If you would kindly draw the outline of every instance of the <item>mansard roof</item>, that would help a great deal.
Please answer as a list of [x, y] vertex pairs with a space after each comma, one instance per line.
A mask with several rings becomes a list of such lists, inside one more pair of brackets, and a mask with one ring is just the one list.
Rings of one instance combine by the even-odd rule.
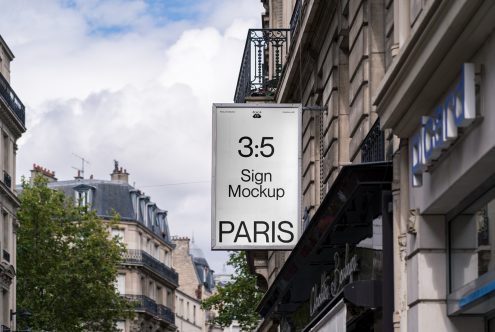
[[[171, 245], [171, 242], [167, 218], [167, 211], [158, 208], [155, 203], [151, 202], [149, 196], [144, 195], [144, 193], [123, 181], [111, 181], [91, 179], [78, 179], [66, 181], [58, 181], [47, 183], [50, 188], [62, 191], [68, 197], [75, 197], [75, 192], [87, 191], [91, 191], [91, 199], [90, 206], [100, 218], [112, 219], [115, 211], [120, 216], [120, 220], [127, 221], [136, 221], [142, 224], [158, 236], [164, 241]], [[148, 213], [151, 208], [152, 214]]]

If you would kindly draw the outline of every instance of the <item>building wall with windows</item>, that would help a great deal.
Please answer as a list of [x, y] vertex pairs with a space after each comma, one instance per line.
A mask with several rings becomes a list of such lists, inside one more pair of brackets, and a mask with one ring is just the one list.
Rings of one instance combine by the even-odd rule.
[[[320, 278], [319, 273], [333, 271], [333, 253], [344, 254], [346, 243], [332, 243], [339, 231], [319, 216], [334, 203], [328, 202], [332, 195], [367, 169], [356, 167], [342, 173], [343, 168], [373, 162], [383, 162], [385, 166], [370, 170], [378, 173], [383, 171], [387, 180], [379, 185], [375, 194], [380, 200], [369, 200], [366, 195], [349, 198], [341, 209], [348, 210], [352, 204], [364, 204], [363, 209], [370, 209], [369, 215], [363, 217], [363, 231], [356, 231], [356, 238], [349, 237], [348, 244], [363, 246], [368, 242], [376, 242], [374, 229], [382, 225], [376, 223], [384, 212], [380, 205], [382, 194], [392, 185], [389, 179], [393, 145], [399, 142], [391, 135], [382, 131], [373, 102], [373, 98], [385, 74], [387, 58], [385, 26], [392, 12], [389, 4], [381, 0], [357, 1], [327, 1], [305, 0], [280, 2], [263, 0], [266, 12], [262, 17], [263, 29], [278, 29], [284, 37], [285, 48], [277, 49], [275, 33], [264, 32], [268, 36], [264, 56], [260, 57], [268, 69], [265, 76], [269, 78], [267, 88], [250, 87], [245, 98], [235, 102], [258, 103], [298, 103], [302, 104], [302, 214], [301, 226], [307, 238], [311, 232], [308, 228], [328, 226], [320, 231], [321, 238], [311, 239], [302, 239], [296, 248], [303, 246], [306, 240], [312, 249], [304, 253], [299, 249], [291, 252], [275, 251], [248, 251], [248, 260], [252, 270], [258, 277], [258, 284], [266, 293], [263, 302], [258, 308], [264, 318], [258, 331], [289, 331], [314, 326], [316, 317], [307, 317], [309, 309], [304, 307], [308, 304], [312, 284]], [[381, 312], [363, 308], [363, 315], [357, 318], [367, 322], [369, 328], [381, 326]], [[296, 285], [302, 272], [292, 272], [299, 269], [305, 270], [308, 275], [305, 279], [307, 285], [298, 289]], [[305, 267], [301, 254], [317, 262]], [[347, 211], [348, 220], [354, 220], [356, 211]], [[359, 329], [359, 327], [349, 327], [349, 331]], [[258, 69], [257, 64], [252, 62], [251, 66]], [[356, 308], [343, 308], [349, 312]], [[321, 259], [327, 260], [326, 268]], [[387, 317], [392, 315], [387, 308]], [[281, 59], [278, 64], [274, 59]]]
[[116, 237], [125, 244], [127, 250], [124, 254], [115, 283], [116, 290], [123, 296], [136, 302], [135, 316], [133, 320], [120, 321], [116, 326], [123, 331], [176, 331], [177, 327], [175, 321], [175, 294], [179, 281], [179, 275], [172, 267], [172, 253], [175, 247], [171, 240], [167, 218], [167, 211], [161, 209], [146, 195], [128, 184], [128, 173], [115, 162], [115, 166], [111, 176], [111, 180], [84, 179], [79, 173], [74, 180], [64, 181], [57, 181], [52, 172], [35, 165], [32, 174], [41, 173], [49, 179], [48, 186], [53, 189], [63, 191], [66, 196], [74, 199], [75, 204], [85, 204], [96, 211], [97, 216], [105, 220], [113, 220], [115, 211], [119, 215], [119, 219], [109, 227], [109, 236]]
[[183, 292], [179, 288], [176, 292], [176, 322], [178, 331], [190, 332], [199, 331], [204, 331], [205, 323], [205, 316], [203, 311], [200, 306], [201, 305], [200, 301], [196, 298], [190, 296]]
[[180, 275], [179, 286], [176, 296], [176, 316], [178, 329], [185, 332], [192, 331], [223, 331], [223, 329], [211, 323], [211, 320], [215, 313], [201, 309], [201, 301], [211, 296], [214, 292], [215, 284], [213, 274], [214, 270], [211, 270], [203, 252], [190, 238], [175, 236], [171, 239], [176, 246], [172, 257], [173, 265]]
[[[302, 160], [302, 201], [305, 232], [293, 252], [250, 251], [248, 255], [250, 265], [266, 295], [258, 309], [264, 318], [258, 331], [316, 331], [338, 325], [349, 331], [364, 331], [372, 327], [376, 331], [495, 331], [493, 300], [495, 293], [492, 258], [493, 247], [494, 153], [493, 123], [494, 51], [495, 5], [492, 1], [390, 0], [355, 0], [333, 1], [301, 0], [281, 3], [263, 0], [267, 11], [262, 18], [264, 28], [285, 28], [287, 52], [281, 59], [282, 69], [279, 76], [274, 68], [264, 76], [270, 78], [269, 88], [261, 89], [253, 85], [245, 90], [236, 88], [236, 102], [301, 103], [303, 107]], [[328, 204], [329, 199], [339, 202], [347, 185], [366, 172], [377, 168], [368, 162], [385, 161], [393, 170], [377, 194], [382, 195], [380, 227], [373, 218], [372, 230], [382, 227], [382, 281], [393, 293], [382, 292], [384, 297], [393, 299], [392, 303], [382, 303], [382, 318], [372, 317], [362, 310], [364, 326], [356, 322], [356, 313], [367, 306], [348, 306], [355, 294], [344, 288], [345, 305], [335, 302], [339, 297], [328, 296], [317, 281], [313, 289], [321, 296], [310, 305], [324, 308], [305, 326], [307, 295], [299, 294], [298, 289], [284, 287], [284, 283], [298, 279], [302, 247], [309, 244], [324, 252], [339, 241], [335, 236], [320, 247], [319, 234], [313, 231], [314, 225], [325, 227], [339, 221], [339, 216], [328, 214], [336, 203]], [[261, 58], [268, 67], [272, 66], [277, 49], [272, 43]], [[292, 13], [288, 22], [276, 6], [286, 6]], [[327, 271], [339, 271], [332, 259], [327, 257]], [[320, 256], [307, 251], [304, 255], [316, 264]], [[240, 100], [238, 91], [248, 91], [244, 100]], [[346, 206], [346, 220], [355, 213]], [[344, 197], [353, 205], [358, 201]], [[353, 276], [359, 279], [362, 271]], [[370, 208], [369, 202], [361, 206]]]
[[394, 198], [394, 224], [397, 243], [395, 295], [395, 325], [412, 332], [430, 329], [437, 331], [495, 331], [492, 317], [493, 279], [491, 269], [493, 218], [493, 108], [495, 101], [492, 94], [495, 65], [493, 58], [495, 46], [493, 18], [495, 7], [491, 1], [412, 1], [393, 2], [394, 22], [393, 36], [396, 49], [381, 86], [375, 95], [374, 102], [383, 125], [399, 137], [401, 143], [395, 154], [394, 165], [397, 182]]
[[16, 211], [19, 206], [19, 201], [14, 190], [14, 186], [16, 174], [16, 165], [17, 141], [25, 131], [25, 108], [10, 85], [10, 64], [14, 57], [12, 52], [2, 37], [0, 35], [0, 172], [0, 255], [0, 286], [2, 294], [0, 302], [0, 324], [3, 329], [15, 329], [16, 323], [16, 317], [10, 313], [16, 312], [16, 283], [15, 279], [16, 267], [16, 231], [18, 224], [16, 217]]

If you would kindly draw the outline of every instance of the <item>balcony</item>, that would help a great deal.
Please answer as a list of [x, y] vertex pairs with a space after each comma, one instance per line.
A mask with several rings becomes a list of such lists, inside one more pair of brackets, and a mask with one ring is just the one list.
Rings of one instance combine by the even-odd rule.
[[0, 96], [5, 102], [16, 117], [23, 126], [25, 126], [25, 107], [15, 93], [8, 82], [0, 72]]
[[176, 286], [178, 285], [178, 273], [171, 268], [167, 266], [146, 252], [142, 250], [129, 249], [123, 256], [123, 264], [131, 265], [142, 266], [147, 269], [156, 274], [170, 283]]
[[5, 171], [3, 173], [3, 181], [6, 186], [10, 189], [12, 189], [12, 179], [10, 175]]
[[288, 51], [288, 41], [290, 29], [250, 29], [248, 32], [237, 84], [234, 99], [234, 103], [242, 103], [246, 102], [246, 98], [253, 97], [274, 97], [276, 92]]
[[167, 322], [171, 324], [175, 324], [175, 315], [173, 311], [169, 308], [163, 305], [157, 303], [149, 297], [142, 295], [126, 295], [123, 295], [123, 297], [135, 303], [136, 307], [135, 308], [136, 311], [141, 311], [149, 314], [155, 317], [160, 320]]
[[380, 122], [378, 118], [361, 145], [361, 162], [364, 163], [376, 162], [385, 161], [385, 155], [384, 132], [380, 128]]

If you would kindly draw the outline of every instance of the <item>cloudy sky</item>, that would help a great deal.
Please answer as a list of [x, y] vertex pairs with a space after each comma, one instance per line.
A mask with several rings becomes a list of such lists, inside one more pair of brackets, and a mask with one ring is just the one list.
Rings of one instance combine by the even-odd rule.
[[248, 28], [259, 27], [262, 7], [258, 0], [0, 0], [0, 33], [16, 56], [11, 65], [11, 84], [25, 105], [28, 130], [20, 140], [17, 161], [17, 178], [28, 174], [34, 162], [56, 172], [60, 180], [72, 179], [82, 162], [74, 154], [84, 157], [90, 162], [85, 167], [86, 178], [92, 173], [96, 179], [109, 179], [115, 158], [130, 174], [130, 183], [143, 190], [161, 208], [169, 211], [169, 225], [172, 234], [193, 237], [197, 245], [203, 249], [213, 269], [220, 273], [228, 253], [210, 251], [211, 107], [212, 102], [232, 102], [242, 53]]

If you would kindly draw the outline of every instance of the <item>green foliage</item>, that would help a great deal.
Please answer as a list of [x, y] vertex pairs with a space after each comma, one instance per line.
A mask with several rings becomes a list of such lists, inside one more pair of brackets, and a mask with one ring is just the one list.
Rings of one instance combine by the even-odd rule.
[[234, 252], [230, 253], [227, 265], [232, 266], [235, 272], [232, 281], [223, 286], [218, 286], [216, 293], [207, 299], [202, 301], [202, 308], [208, 310], [216, 310], [218, 313], [213, 322], [223, 327], [231, 325], [233, 321], [237, 321], [240, 325], [243, 331], [252, 331], [257, 325], [259, 320], [259, 316], [255, 309], [262, 297], [262, 293], [256, 285], [256, 277], [249, 273], [245, 252]]
[[115, 331], [115, 320], [132, 316], [131, 305], [128, 301], [120, 297], [116, 291], [114, 284], [118, 272], [117, 268], [126, 247], [115, 239], [109, 239], [105, 223], [96, 216], [95, 212], [83, 207], [76, 206], [73, 201], [66, 199], [63, 193], [48, 188], [46, 180], [38, 176], [32, 185], [23, 180], [23, 190], [20, 196], [21, 206], [17, 214], [20, 226], [17, 232], [17, 311], [28, 310], [33, 314], [29, 317], [18, 316], [18, 326], [22, 328], [29, 326], [34, 330], [63, 331]]

